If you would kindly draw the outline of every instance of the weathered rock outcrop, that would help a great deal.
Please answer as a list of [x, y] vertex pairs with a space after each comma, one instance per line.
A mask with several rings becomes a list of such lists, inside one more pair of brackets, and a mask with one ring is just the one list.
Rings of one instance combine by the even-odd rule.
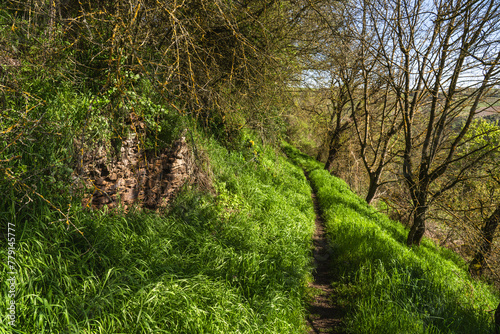
[[90, 192], [83, 200], [85, 206], [95, 208], [102, 208], [106, 206], [113, 208], [119, 205], [125, 210], [129, 209], [133, 204], [151, 209], [159, 209], [165, 207], [171, 200], [193, 172], [193, 164], [191, 153], [184, 137], [174, 142], [172, 146], [155, 155], [151, 152], [144, 152], [139, 149], [138, 142], [133, 132], [128, 138], [121, 143], [120, 154], [113, 158], [109, 158], [109, 149], [101, 146], [91, 152], [84, 153], [80, 158], [78, 171], [79, 177], [83, 179]]

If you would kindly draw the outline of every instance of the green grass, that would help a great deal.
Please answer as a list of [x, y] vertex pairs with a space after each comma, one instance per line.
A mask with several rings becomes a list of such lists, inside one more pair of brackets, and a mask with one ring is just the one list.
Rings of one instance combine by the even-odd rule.
[[315, 163], [288, 145], [284, 145], [285, 152], [298, 163], [309, 169], [312, 185], [316, 189], [320, 205], [323, 211], [327, 229], [335, 255], [332, 266], [337, 269], [337, 276], [334, 283], [338, 301], [350, 310], [345, 320], [346, 330], [351, 333], [491, 333], [493, 329], [492, 311], [498, 306], [499, 299], [493, 288], [481, 282], [472, 280], [466, 269], [466, 263], [454, 253], [449, 250], [436, 246], [432, 241], [425, 239], [419, 248], [408, 249], [405, 245], [407, 231], [400, 223], [389, 220], [353, 193], [345, 182], [332, 176], [326, 171], [320, 168], [314, 169]]
[[[268, 148], [253, 148], [230, 152], [212, 140], [198, 138], [198, 148], [208, 155], [217, 197], [190, 187], [185, 187], [166, 214], [134, 211], [125, 214], [82, 211], [74, 202], [71, 211], [75, 224], [83, 231], [84, 237], [57, 220], [61, 217], [44, 202], [36, 199], [20, 212], [1, 212], [0, 219], [2, 226], [10, 222], [16, 224], [16, 259], [19, 265], [16, 290], [17, 324], [12, 333], [303, 333], [306, 327], [304, 298], [310, 270], [311, 237], [314, 229], [314, 215], [309, 186], [300, 169]], [[3, 320], [0, 326], [0, 333], [11, 332]], [[0, 308], [6, 311], [8, 298], [1, 298]], [[8, 285], [3, 279], [2, 295], [7, 295]], [[0, 257], [6, 260], [6, 247], [1, 247]], [[4, 262], [2, 277], [9, 271]], [[90, 249], [87, 239], [95, 250]]]

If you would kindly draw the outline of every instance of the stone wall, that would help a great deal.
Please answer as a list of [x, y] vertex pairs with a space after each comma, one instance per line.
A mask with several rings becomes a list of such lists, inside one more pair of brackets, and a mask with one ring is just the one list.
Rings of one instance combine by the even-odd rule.
[[[173, 198], [180, 188], [193, 173], [193, 160], [184, 136], [174, 142], [172, 146], [155, 155], [151, 152], [144, 152], [139, 149], [137, 137], [133, 133], [121, 143], [120, 153], [116, 157], [110, 158], [109, 150], [102, 145], [80, 155], [79, 160], [78, 177], [83, 180], [89, 191], [82, 204], [85, 206], [99, 209], [105, 207], [114, 208], [120, 205], [124, 210], [128, 210], [133, 204], [150, 209], [158, 210], [165, 207]], [[77, 142], [77, 152], [82, 151]]]

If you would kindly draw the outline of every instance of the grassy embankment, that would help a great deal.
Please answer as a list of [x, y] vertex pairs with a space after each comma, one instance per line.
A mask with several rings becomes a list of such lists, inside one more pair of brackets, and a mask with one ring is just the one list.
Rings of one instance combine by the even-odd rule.
[[316, 190], [320, 205], [323, 211], [327, 230], [334, 253], [332, 266], [337, 270], [334, 284], [337, 301], [349, 310], [345, 322], [349, 333], [493, 333], [493, 312], [499, 301], [497, 294], [491, 286], [471, 279], [466, 269], [467, 265], [460, 257], [451, 251], [437, 246], [431, 241], [424, 239], [420, 248], [409, 249], [405, 244], [407, 231], [401, 224], [390, 220], [353, 193], [344, 181], [329, 175], [319, 163], [285, 143], [284, 150], [296, 163], [309, 171], [312, 185]]
[[[198, 152], [204, 151], [213, 174], [212, 181], [216, 196], [192, 186], [185, 186], [167, 213], [161, 214], [138, 210], [127, 213], [90, 211], [83, 210], [78, 198], [72, 202], [69, 211], [72, 221], [83, 233], [83, 237], [62, 219], [60, 213], [36, 194], [30, 193], [31, 201], [0, 205], [0, 222], [4, 228], [9, 223], [16, 225], [15, 259], [18, 264], [16, 279], [16, 326], [11, 329], [6, 321], [0, 322], [0, 333], [208, 333], [302, 333], [305, 329], [305, 290], [310, 271], [311, 236], [314, 229], [314, 215], [309, 186], [301, 170], [270, 148], [253, 146], [248, 135], [240, 140], [240, 150], [229, 151], [214, 140], [195, 133]], [[85, 114], [90, 98], [79, 105], [73, 96], [68, 103], [64, 96], [54, 95], [55, 101], [46, 103], [45, 118], [61, 134], [75, 132], [76, 106]], [[70, 141], [46, 141], [32, 146], [43, 163], [44, 154], [53, 161], [67, 161], [68, 151], [60, 149]], [[62, 207], [64, 200], [50, 194], [39, 184], [36, 191], [50, 199], [66, 213], [68, 206]], [[1, 238], [2, 278], [11, 270], [6, 266], [7, 253], [6, 238]], [[8, 298], [1, 298], [2, 318], [7, 316]], [[35, 161], [27, 157], [24, 162], [28, 171], [36, 167]], [[7, 296], [9, 284], [3, 279], [2, 296]], [[54, 179], [63, 194], [68, 184]], [[179, 120], [173, 116], [164, 118], [172, 124]], [[62, 114], [50, 108], [65, 110]]]

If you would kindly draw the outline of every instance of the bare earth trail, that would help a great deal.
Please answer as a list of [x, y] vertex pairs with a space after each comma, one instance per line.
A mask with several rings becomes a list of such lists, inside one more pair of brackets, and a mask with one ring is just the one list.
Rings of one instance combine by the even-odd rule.
[[[308, 334], [331, 333], [344, 333], [342, 323], [343, 310], [334, 303], [333, 290], [331, 286], [332, 278], [332, 269], [330, 265], [331, 261], [332, 251], [328, 243], [324, 223], [316, 196], [315, 191], [312, 189], [312, 196], [316, 218], [315, 222], [316, 227], [313, 239], [314, 250], [313, 251], [315, 269], [313, 273], [314, 281], [310, 283], [310, 287], [315, 291], [311, 301], [309, 303], [308, 309], [309, 311], [308, 322], [311, 328]], [[305, 171], [306, 178], [310, 179]]]

